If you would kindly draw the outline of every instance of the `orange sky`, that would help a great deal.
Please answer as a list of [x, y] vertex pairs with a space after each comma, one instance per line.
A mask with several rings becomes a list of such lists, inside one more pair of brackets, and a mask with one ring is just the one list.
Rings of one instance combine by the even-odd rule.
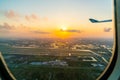
[[[95, 0], [94, 1], [93, 3], [88, 1], [89, 2], [78, 0], [70, 0], [69, 3], [67, 1], [61, 0], [58, 2], [59, 1], [50, 2], [47, 0], [50, 3], [46, 3], [46, 1], [42, 1], [43, 3], [42, 5], [38, 0], [39, 4], [31, 0], [28, 3], [20, 1], [19, 1], [19, 6], [16, 5], [18, 2], [14, 1], [15, 2], [8, 2], [4, 1], [1, 3], [5, 5], [1, 5], [0, 6], [0, 18], [1, 16], [0, 25], [0, 38], [5, 37], [25, 38], [31, 38], [29, 37], [38, 38], [72, 38], [76, 37], [81, 38], [112, 38], [113, 36], [114, 29], [113, 22], [103, 23], [94, 24], [89, 21], [89, 18], [93, 17], [93, 18], [101, 20], [108, 19], [112, 18], [112, 10], [111, 6], [112, 2], [110, 0], [106, 0], [105, 4], [104, 2], [103, 4], [103, 0], [102, 0], [99, 2]], [[29, 3], [34, 3], [33, 6]], [[61, 29], [66, 28], [66, 30], [63, 30]], [[6, 5], [7, 3], [9, 6]], [[52, 5], [55, 4], [54, 6]]]

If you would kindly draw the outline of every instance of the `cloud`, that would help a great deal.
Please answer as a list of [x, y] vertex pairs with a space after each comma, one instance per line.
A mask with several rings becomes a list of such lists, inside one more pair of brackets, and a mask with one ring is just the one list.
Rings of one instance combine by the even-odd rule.
[[82, 33], [80, 32], [82, 31], [73, 29], [69, 30], [62, 30], [62, 29], [59, 31], [66, 32], [77, 33]]
[[40, 19], [39, 16], [35, 15], [36, 14], [32, 14], [30, 15], [25, 15], [25, 19], [28, 21], [39, 20]]
[[0, 33], [7, 33], [11, 32], [14, 28], [14, 26], [12, 26], [5, 22], [6, 23], [0, 24]]
[[5, 22], [5, 23], [2, 24], [4, 25], [0, 25], [0, 29], [9, 30], [13, 29], [14, 27], [15, 26], [10, 26], [9, 24]]
[[18, 14], [12, 10], [8, 10], [10, 11], [5, 12], [5, 15], [7, 18], [14, 19], [19, 17], [19, 14]]
[[[40, 16], [32, 13], [31, 13], [27, 15], [28, 14], [24, 14], [26, 15], [18, 13], [13, 10], [9, 10], [7, 11], [0, 11], [2, 14], [4, 14], [5, 17], [9, 19], [11, 19], [17, 21], [21, 21], [25, 20], [29, 22], [35, 22], [38, 21], [36, 22], [43, 21], [48, 21], [48, 17], [38, 17]], [[2, 13], [2, 12], [3, 12], [4, 13]]]
[[50, 34], [50, 32], [38, 31], [31, 31], [32, 33], [39, 34]]
[[29, 14], [31, 15], [26, 15], [24, 16], [25, 20], [33, 22], [31, 21], [39, 21], [37, 22], [44, 21], [48, 21], [48, 17], [39, 17], [38, 15], [34, 14]]
[[30, 21], [29, 15], [28, 17], [26, 14], [25, 19], [28, 21]]
[[112, 29], [113, 28], [104, 28], [104, 32], [110, 32]]
[[39, 19], [39, 17], [37, 15], [33, 14], [32, 13], [31, 18], [37, 20], [35, 19]]

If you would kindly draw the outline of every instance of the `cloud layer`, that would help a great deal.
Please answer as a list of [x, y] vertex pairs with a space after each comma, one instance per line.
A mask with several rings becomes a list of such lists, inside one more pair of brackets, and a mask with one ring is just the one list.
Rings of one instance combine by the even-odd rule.
[[104, 32], [110, 32], [112, 29], [113, 28], [104, 28]]
[[40, 20], [39, 16], [35, 15], [37, 14], [32, 14], [30, 15], [25, 15], [25, 19], [28, 21], [39, 20]]
[[19, 17], [19, 14], [13, 11], [14, 10], [10, 10], [6, 12], [5, 11], [5, 16], [10, 19], [14, 19]]
[[77, 33], [82, 33], [80, 32], [82, 31], [73, 29], [67, 30], [62, 30], [62, 29], [59, 31], [66, 32]]
[[50, 34], [50, 32], [38, 31], [31, 31], [32, 33], [39, 34]]
[[0, 29], [9, 30], [14, 28], [14, 26], [10, 26], [9, 24], [5, 22], [5, 24], [4, 22], [1, 26], [0, 24]]
[[45, 17], [41, 17], [38, 15], [33, 13], [27, 14], [21, 14], [13, 10], [9, 10], [7, 11], [3, 11], [4, 16], [9, 19], [12, 20], [10, 19], [17, 21], [15, 20], [20, 21], [20, 20], [25, 21], [23, 20], [30, 22], [35, 22], [38, 21], [36, 22], [44, 21], [48, 21], [48, 17], [43, 16]]

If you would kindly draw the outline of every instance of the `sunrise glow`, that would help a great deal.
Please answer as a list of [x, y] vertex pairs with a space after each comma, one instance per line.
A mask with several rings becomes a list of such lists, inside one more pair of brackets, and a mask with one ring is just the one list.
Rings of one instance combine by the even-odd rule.
[[61, 29], [62, 31], [66, 31], [67, 29], [67, 27], [63, 25], [62, 24]]
[[[32, 38], [30, 37], [37, 38], [70, 38], [74, 37], [81, 38], [89, 38], [87, 37], [95, 38], [112, 38], [113, 36], [113, 27], [112, 22], [106, 23], [96, 24], [92, 24], [88, 19], [92, 17], [100, 20], [104, 19], [108, 19], [112, 18], [112, 12], [110, 7], [112, 4], [106, 1], [105, 3], [99, 2], [99, 4], [98, 5], [96, 0], [95, 0], [91, 3], [84, 1], [82, 3], [78, 1], [82, 1], [80, 0], [70, 0], [68, 4], [67, 1], [68, 0], [58, 0], [60, 1], [52, 0], [53, 1], [45, 0], [46, 1], [42, 0], [38, 1], [38, 2], [30, 0], [22, 1], [16, 1], [12, 0], [14, 1], [5, 1], [0, 3], [0, 19], [1, 17], [0, 24], [0, 37], [3, 38]], [[100, 4], [102, 4], [102, 7], [104, 7], [104, 9], [102, 9]], [[96, 7], [95, 11], [94, 9], [93, 11], [93, 7]], [[25, 2], [28, 1], [29, 3]], [[108, 6], [106, 5], [107, 3], [108, 5]], [[51, 5], [54, 4], [56, 5]], [[4, 8], [3, 6], [4, 4]]]

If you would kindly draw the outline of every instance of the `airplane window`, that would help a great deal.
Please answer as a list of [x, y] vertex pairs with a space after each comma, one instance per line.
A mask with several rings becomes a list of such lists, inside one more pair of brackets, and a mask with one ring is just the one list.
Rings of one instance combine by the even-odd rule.
[[18, 80], [96, 80], [104, 71], [110, 63], [113, 55], [114, 43], [114, 33], [113, 8], [113, 4], [112, 0], [55, 0], [10, 0], [12, 1], [6, 0], [0, 0], [0, 51], [4, 58], [9, 69], [14, 76]]

